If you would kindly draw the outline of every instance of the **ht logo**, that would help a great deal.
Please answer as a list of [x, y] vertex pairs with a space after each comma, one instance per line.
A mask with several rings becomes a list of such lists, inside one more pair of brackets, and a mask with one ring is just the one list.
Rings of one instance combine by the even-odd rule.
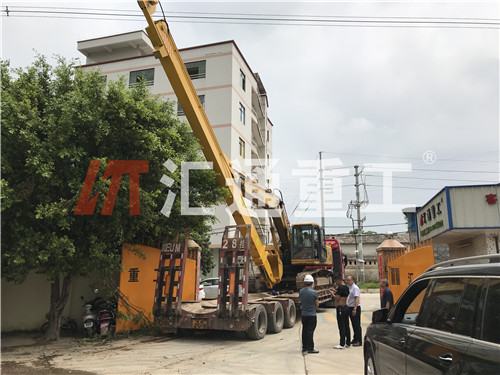
[[[148, 173], [149, 167], [147, 160], [138, 161], [122, 160], [110, 160], [107, 164], [102, 180], [103, 181], [111, 177], [111, 181], [101, 213], [101, 215], [111, 215], [113, 211], [122, 176], [125, 174], [129, 174], [129, 197], [130, 215], [140, 215], [140, 190], [139, 175], [142, 173]], [[92, 160], [88, 169], [74, 214], [77, 215], [93, 215], [99, 194], [90, 199], [91, 194], [101, 161], [102, 160]]]

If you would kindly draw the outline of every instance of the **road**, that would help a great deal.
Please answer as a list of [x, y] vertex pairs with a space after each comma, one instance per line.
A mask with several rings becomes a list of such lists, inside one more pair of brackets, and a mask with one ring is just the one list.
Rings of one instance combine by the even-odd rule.
[[[2, 374], [146, 374], [150, 375], [163, 374], [335, 374], [347, 375], [363, 374], [363, 356], [361, 347], [352, 347], [341, 351], [332, 348], [340, 342], [334, 309], [320, 308], [318, 312], [318, 324], [315, 334], [316, 347], [321, 353], [302, 355], [300, 342], [301, 324], [296, 324], [293, 328], [284, 330], [279, 334], [268, 334], [263, 340], [251, 341], [230, 332], [209, 332], [181, 338], [146, 336], [119, 339], [108, 341], [87, 341], [77, 338], [63, 338], [58, 342], [34, 346], [32, 337], [22, 337], [8, 336], [2, 338]], [[371, 319], [371, 312], [379, 308], [379, 294], [361, 294], [363, 334]]]

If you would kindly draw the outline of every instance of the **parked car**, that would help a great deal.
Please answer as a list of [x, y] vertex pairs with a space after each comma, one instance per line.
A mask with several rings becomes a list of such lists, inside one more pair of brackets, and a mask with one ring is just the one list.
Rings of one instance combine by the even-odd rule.
[[500, 254], [464, 258], [437, 264], [430, 268], [411, 283], [391, 310], [383, 309], [373, 312], [372, 322], [366, 332], [364, 344], [365, 375], [406, 374], [500, 374]]
[[206, 278], [200, 281], [200, 285], [202, 285], [205, 293], [205, 299], [214, 299], [218, 297], [218, 285], [219, 281], [218, 277], [215, 277], [211, 278]]
[[[211, 278], [206, 278], [200, 281], [200, 286], [203, 286], [203, 288], [205, 295], [202, 299], [214, 299], [218, 298], [219, 289], [218, 291], [219, 278], [217, 277], [213, 277]], [[243, 286], [239, 285], [239, 293], [241, 296], [242, 292], [242, 287]]]

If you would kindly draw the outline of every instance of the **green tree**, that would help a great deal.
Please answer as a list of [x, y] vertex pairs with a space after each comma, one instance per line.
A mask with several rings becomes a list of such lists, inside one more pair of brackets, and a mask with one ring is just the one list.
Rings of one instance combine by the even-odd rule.
[[[76, 276], [84, 276], [95, 270], [110, 274], [120, 268], [121, 243], [159, 242], [180, 228], [189, 228], [195, 238], [205, 238], [215, 218], [211, 216], [184, 216], [180, 214], [180, 165], [182, 161], [203, 161], [198, 141], [193, 137], [187, 124], [179, 121], [175, 114], [173, 104], [151, 97], [147, 88], [142, 84], [129, 89], [123, 80], [105, 83], [98, 71], [87, 72], [60, 58], [56, 66], [52, 68], [43, 56], [38, 56], [34, 64], [24, 69], [10, 69], [8, 62], [1, 61], [2, 173], [2, 275], [11, 281], [22, 282], [30, 272], [44, 273], [51, 282], [51, 294], [47, 340], [58, 339], [62, 311], [67, 301], [72, 279]], [[123, 175], [112, 215], [100, 215], [111, 179], [101, 181], [108, 160], [148, 160], [150, 172], [140, 175], [140, 215], [129, 215], [129, 175]], [[197, 170], [190, 173], [190, 201], [192, 206], [210, 206], [223, 201], [225, 190], [216, 185], [213, 170]], [[97, 205], [93, 215], [73, 215], [90, 162], [96, 158], [102, 161], [91, 195], [99, 194]], [[160, 212], [169, 190], [177, 195], [169, 218]], [[162, 164], [168, 159], [172, 160], [179, 168], [171, 174]], [[159, 182], [164, 174], [174, 179], [174, 183], [170, 188]]]

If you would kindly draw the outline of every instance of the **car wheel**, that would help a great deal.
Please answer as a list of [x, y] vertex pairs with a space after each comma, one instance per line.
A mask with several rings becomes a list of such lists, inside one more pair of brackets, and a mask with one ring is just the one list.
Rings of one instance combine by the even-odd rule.
[[275, 302], [275, 305], [274, 312], [269, 314], [268, 317], [268, 321], [267, 332], [272, 333], [278, 333], [282, 331], [284, 323], [284, 313], [283, 308], [280, 302]]
[[364, 374], [367, 375], [376, 375], [377, 373], [375, 366], [375, 363], [371, 349], [368, 348], [366, 351], [364, 361], [365, 366], [364, 367]]
[[251, 339], [256, 340], [260, 340], [265, 336], [267, 329], [267, 314], [265, 308], [261, 305], [257, 305], [255, 312], [255, 317], [254, 321], [247, 331], [247, 336]]

